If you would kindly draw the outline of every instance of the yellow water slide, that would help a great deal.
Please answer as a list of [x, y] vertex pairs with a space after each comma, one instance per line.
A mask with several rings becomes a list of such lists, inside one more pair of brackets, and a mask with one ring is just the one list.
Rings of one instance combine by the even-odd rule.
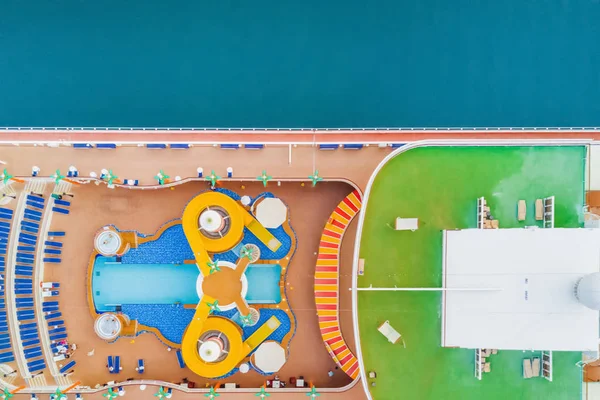
[[[242, 330], [239, 325], [227, 318], [211, 315], [211, 307], [218, 299], [218, 293], [202, 294], [193, 318], [184, 334], [182, 342], [182, 353], [185, 364], [195, 373], [206, 378], [215, 378], [226, 374], [234, 368], [251, 352], [258, 346], [273, 332], [280, 326], [280, 322], [274, 315], [243, 342], [242, 335]], [[269, 232], [249, 213], [239, 204], [228, 196], [218, 192], [207, 192], [197, 196], [189, 202], [184, 211], [182, 219], [183, 229], [202, 275], [207, 276], [212, 272], [208, 264], [211, 260], [210, 253], [221, 253], [230, 250], [241, 242], [245, 225], [257, 238], [274, 251], [282, 244]], [[198, 350], [198, 341], [203, 334], [210, 331], [216, 331], [226, 336], [229, 348], [226, 356], [223, 360], [216, 362], [206, 362], [200, 356]], [[199, 222], [201, 214], [212, 207], [217, 207], [226, 212], [228, 221], [228, 228], [221, 236], [214, 238], [206, 236], [200, 231]]]

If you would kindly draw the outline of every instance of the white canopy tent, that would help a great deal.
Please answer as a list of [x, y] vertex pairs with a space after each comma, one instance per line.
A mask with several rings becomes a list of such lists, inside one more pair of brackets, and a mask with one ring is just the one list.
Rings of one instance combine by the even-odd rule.
[[[443, 291], [442, 318], [442, 346], [451, 347], [526, 350], [531, 349], [565, 351], [584, 351], [597, 350], [600, 335], [599, 312], [586, 307], [578, 301], [574, 293], [575, 284], [584, 276], [600, 271], [600, 229], [468, 229], [444, 232], [443, 287], [451, 290]], [[486, 291], [464, 291], [455, 289], [480, 287], [499, 289]]]

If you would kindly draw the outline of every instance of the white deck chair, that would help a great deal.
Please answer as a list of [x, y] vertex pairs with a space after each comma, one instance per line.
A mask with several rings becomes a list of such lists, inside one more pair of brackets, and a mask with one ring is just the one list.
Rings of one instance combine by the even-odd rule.
[[523, 359], [523, 377], [526, 379], [528, 379], [532, 377], [533, 375], [531, 359]]
[[[378, 331], [384, 335], [387, 338], [390, 343], [395, 344], [399, 341], [401, 340], [401, 334], [398, 332], [390, 325], [388, 320], [385, 321], [385, 322], [378, 327]], [[404, 343], [404, 340], [403, 343], [404, 347], [406, 347]]]

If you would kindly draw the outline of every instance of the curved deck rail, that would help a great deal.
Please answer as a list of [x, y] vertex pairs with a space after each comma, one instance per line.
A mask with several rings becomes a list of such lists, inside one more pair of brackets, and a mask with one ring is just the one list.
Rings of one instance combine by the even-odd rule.
[[359, 362], [347, 345], [342, 335], [339, 320], [339, 258], [342, 238], [349, 224], [360, 210], [362, 204], [360, 192], [356, 189], [341, 201], [333, 212], [326, 224], [320, 241], [315, 276], [315, 296], [317, 312], [321, 334], [326, 347], [332, 357], [344, 372], [353, 379], [357, 378], [359, 374]]

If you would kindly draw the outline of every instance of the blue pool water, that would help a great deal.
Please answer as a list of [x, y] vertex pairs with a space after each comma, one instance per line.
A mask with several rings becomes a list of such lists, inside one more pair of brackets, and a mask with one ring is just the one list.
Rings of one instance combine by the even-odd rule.
[[[119, 263], [113, 258], [98, 256], [94, 265], [92, 281], [92, 289], [95, 306], [98, 311], [113, 311], [117, 305], [130, 304], [149, 304], [158, 305], [189, 304], [197, 304], [199, 300], [196, 289], [196, 283], [199, 273], [197, 266], [193, 264], [129, 264]], [[280, 287], [281, 267], [275, 264], [249, 265], [245, 272], [248, 282], [248, 289], [246, 300], [252, 304], [275, 304], [281, 301]]]
[[[141, 324], [157, 328], [167, 339], [175, 343], [181, 343], [184, 332], [192, 319], [196, 309], [186, 309], [181, 305], [123, 304], [122, 311], [132, 319], [138, 320]], [[281, 325], [266, 339], [281, 342], [290, 330], [291, 326], [290, 318], [285, 311], [276, 309], [260, 309], [260, 317], [259, 321], [255, 326], [242, 328], [244, 339], [248, 338], [254, 332], [272, 316], [274, 315], [281, 321]], [[233, 309], [225, 312], [218, 312], [214, 314], [236, 320], [237, 309]]]
[[281, 266], [270, 264], [262, 264], [258, 265], [251, 265], [246, 269], [245, 274], [248, 280], [248, 291], [245, 298], [249, 304], [276, 304], [281, 302], [280, 280], [281, 276]]
[[194, 254], [190, 247], [183, 231], [182, 225], [180, 223], [167, 228], [158, 239], [141, 244], [136, 248], [129, 250], [122, 258], [123, 263], [141, 264], [162, 263], [182, 263], [186, 260], [194, 260]]
[[213, 1], [181, 0], [176, 6], [165, 0], [99, 1], [64, 0], [35, 2], [4, 0], [1, 8], [0, 74], [4, 96], [0, 97], [0, 126], [118, 126], [323, 127], [420, 126], [600, 126], [600, 23], [600, 2], [596, 0], [526, 1], [419, 0], [415, 1], [381, 0], [374, 3], [362, 0], [246, 1]]
[[98, 311], [105, 311], [114, 310], [115, 305], [130, 304], [197, 304], [199, 300], [196, 290], [196, 282], [199, 272], [196, 264], [128, 264], [116, 263], [114, 258], [98, 256], [93, 269], [92, 289], [95, 306]]

